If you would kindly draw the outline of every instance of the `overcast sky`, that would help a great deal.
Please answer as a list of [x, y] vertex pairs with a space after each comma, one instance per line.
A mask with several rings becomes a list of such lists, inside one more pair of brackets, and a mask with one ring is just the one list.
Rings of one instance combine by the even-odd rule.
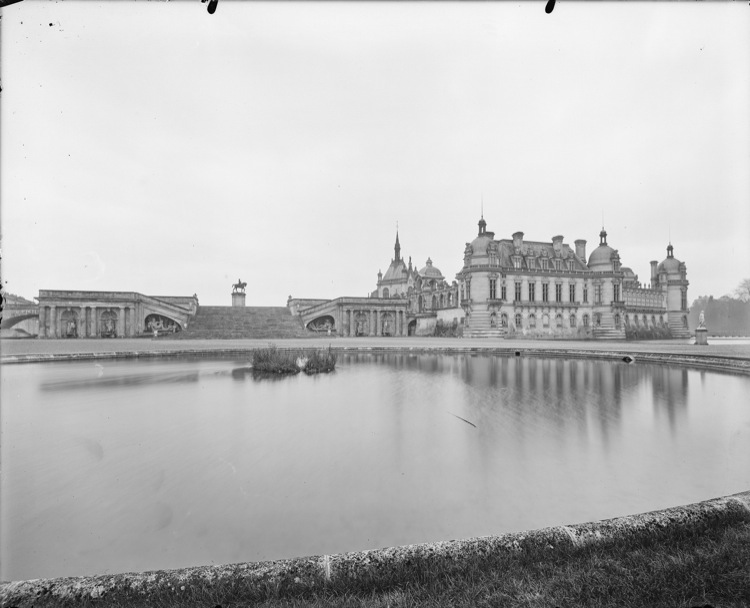
[[2, 280], [6, 290], [31, 299], [41, 289], [130, 290], [152, 295], [198, 295], [202, 304], [230, 305], [231, 285], [239, 278], [248, 282], [247, 305], [285, 305], [287, 297], [329, 297], [369, 294], [391, 260], [397, 221], [403, 254], [421, 268], [429, 256], [451, 281], [461, 266], [465, 243], [475, 238], [482, 201], [488, 229], [502, 239], [521, 229], [528, 240], [587, 239], [589, 253], [596, 247], [602, 222], [622, 260], [647, 283], [650, 259], [663, 260], [670, 235], [676, 257], [687, 263], [690, 297], [729, 294], [750, 271], [750, 13], [746, 3], [559, 3], [546, 15], [543, 1], [467, 3], [245, 2], [221, 0], [214, 16], [197, 0], [170, 2], [54, 2], [27, 0], [2, 9], [2, 154], [1, 158]]

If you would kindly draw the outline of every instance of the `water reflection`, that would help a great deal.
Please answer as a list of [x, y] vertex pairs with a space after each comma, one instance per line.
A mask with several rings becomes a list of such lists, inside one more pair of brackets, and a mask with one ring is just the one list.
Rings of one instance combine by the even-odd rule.
[[750, 484], [750, 412], [745, 403], [749, 379], [638, 363], [492, 356], [341, 354], [335, 374], [258, 379], [245, 361], [134, 360], [8, 366], [3, 369], [1, 442], [3, 464], [0, 575], [3, 580], [137, 570], [289, 557], [481, 535], [603, 518], [690, 502], [746, 489]]

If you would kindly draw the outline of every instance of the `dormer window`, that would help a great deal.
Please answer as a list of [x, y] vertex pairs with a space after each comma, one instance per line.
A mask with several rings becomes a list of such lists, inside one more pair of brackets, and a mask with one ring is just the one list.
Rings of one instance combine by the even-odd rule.
[[548, 260], [545, 258], [544, 257], [541, 261], [541, 266], [544, 271], [548, 270]]
[[519, 269], [521, 269], [521, 264], [522, 258], [519, 256], [514, 256], [513, 259], [514, 268]]

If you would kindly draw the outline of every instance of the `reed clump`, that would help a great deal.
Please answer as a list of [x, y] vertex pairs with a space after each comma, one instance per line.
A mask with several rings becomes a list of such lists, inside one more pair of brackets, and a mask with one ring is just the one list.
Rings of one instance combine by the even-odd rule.
[[308, 374], [325, 373], [334, 371], [337, 358], [336, 353], [332, 351], [330, 346], [326, 349], [314, 349], [284, 350], [278, 349], [274, 344], [266, 348], [253, 350], [252, 363], [252, 368], [254, 372], [266, 374], [295, 374], [301, 371]]

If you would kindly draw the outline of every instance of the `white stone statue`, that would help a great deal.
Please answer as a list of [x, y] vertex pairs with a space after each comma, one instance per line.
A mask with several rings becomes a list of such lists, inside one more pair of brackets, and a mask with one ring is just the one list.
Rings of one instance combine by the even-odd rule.
[[700, 313], [699, 318], [699, 328], [705, 328], [705, 319], [704, 312], [703, 309]]

